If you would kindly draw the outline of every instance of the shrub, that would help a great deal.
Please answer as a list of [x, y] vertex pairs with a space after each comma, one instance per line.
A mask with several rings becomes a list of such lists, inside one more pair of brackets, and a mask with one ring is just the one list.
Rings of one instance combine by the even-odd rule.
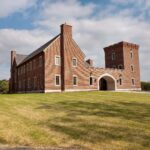
[[0, 80], [0, 93], [8, 93], [9, 89], [9, 82], [6, 80]]
[[143, 91], [150, 91], [150, 82], [141, 82], [141, 87]]

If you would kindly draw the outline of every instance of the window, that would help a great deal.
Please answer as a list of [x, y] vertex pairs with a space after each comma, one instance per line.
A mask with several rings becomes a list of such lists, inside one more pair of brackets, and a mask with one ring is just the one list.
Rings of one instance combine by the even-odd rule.
[[123, 65], [118, 65], [118, 69], [123, 69]]
[[112, 60], [115, 60], [116, 58], [115, 52], [113, 52], [112, 55]]
[[35, 70], [36, 67], [36, 60], [34, 59], [33, 62], [33, 66]]
[[133, 73], [134, 69], [134, 66], [132, 64], [131, 66], [131, 70]]
[[58, 86], [60, 85], [60, 75], [55, 75], [55, 85]]
[[130, 57], [133, 58], [133, 52], [134, 51], [130, 50]]
[[61, 62], [60, 61], [60, 56], [55, 56], [55, 65], [56, 65], [60, 66]]
[[77, 65], [77, 60], [78, 59], [74, 58], [73, 57], [72, 62], [73, 67], [76, 67]]
[[93, 77], [90, 77], [90, 85], [93, 85]]
[[77, 76], [73, 76], [73, 85], [77, 85]]
[[119, 85], [122, 85], [122, 79], [120, 77], [119, 81]]
[[34, 79], [34, 89], [36, 89], [37, 81], [37, 77], [36, 76], [32, 79]]
[[135, 86], [135, 80], [133, 79], [131, 81], [133, 86], [134, 84]]

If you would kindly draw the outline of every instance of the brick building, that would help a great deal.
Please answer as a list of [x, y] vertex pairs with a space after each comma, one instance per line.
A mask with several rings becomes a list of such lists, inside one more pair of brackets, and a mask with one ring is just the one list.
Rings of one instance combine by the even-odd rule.
[[140, 80], [140, 76], [139, 59], [138, 52], [139, 46], [135, 44], [125, 42], [121, 42], [104, 48], [105, 56], [105, 68], [97, 68], [93, 66], [93, 60], [89, 59], [85, 61], [85, 56], [84, 54], [72, 37], [72, 26], [63, 23], [60, 27], [60, 34], [55, 37], [51, 40], [46, 43], [32, 53], [28, 55], [21, 55], [16, 53], [16, 51], [11, 51], [11, 69], [10, 88], [10, 92], [14, 93], [17, 92], [49, 92], [72, 91], [77, 91], [100, 90], [141, 90]]

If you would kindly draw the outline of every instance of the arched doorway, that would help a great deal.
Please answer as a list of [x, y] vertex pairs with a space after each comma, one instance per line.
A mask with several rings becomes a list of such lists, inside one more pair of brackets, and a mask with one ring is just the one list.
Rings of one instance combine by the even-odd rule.
[[108, 74], [104, 74], [99, 78], [98, 83], [98, 90], [105, 90], [103, 91], [110, 90], [116, 90], [116, 81], [114, 77]]

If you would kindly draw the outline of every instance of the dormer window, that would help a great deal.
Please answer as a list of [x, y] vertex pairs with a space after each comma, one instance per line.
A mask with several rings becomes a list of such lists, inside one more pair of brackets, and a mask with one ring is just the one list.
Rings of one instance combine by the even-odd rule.
[[74, 58], [72, 60], [72, 66], [75, 67], [77, 66], [77, 60], [78, 59]]
[[116, 58], [115, 52], [113, 52], [112, 55], [112, 60], [115, 60]]
[[60, 60], [60, 56], [56, 55], [55, 58], [55, 65], [60, 66], [61, 62]]

